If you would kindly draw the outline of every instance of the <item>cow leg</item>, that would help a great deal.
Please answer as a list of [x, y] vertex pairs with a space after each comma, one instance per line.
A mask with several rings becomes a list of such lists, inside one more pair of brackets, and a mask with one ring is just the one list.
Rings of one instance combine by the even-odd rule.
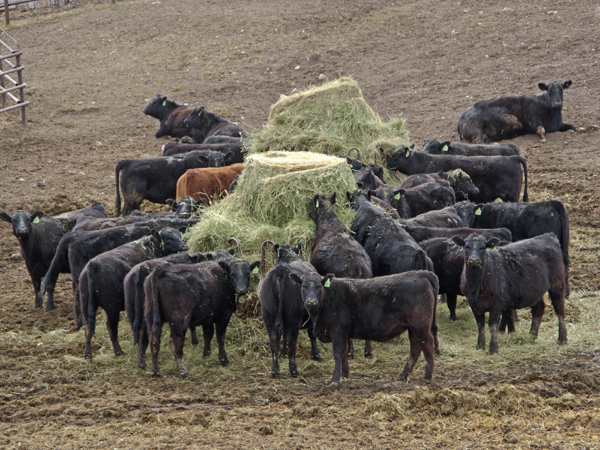
[[271, 376], [274, 378], [278, 375], [279, 371], [279, 353], [280, 337], [278, 332], [272, 327], [269, 337], [269, 345], [271, 350], [272, 356]]
[[117, 311], [106, 311], [107, 317], [107, 322], [106, 320], [108, 330], [114, 353], [117, 356], [123, 355], [124, 353], [121, 348], [119, 343], [118, 336], [119, 313], [118, 309]]
[[93, 336], [95, 332], [95, 318], [98, 306], [97, 305], [94, 298], [91, 299], [94, 303], [90, 306], [88, 303], [90, 299], [86, 292], [86, 295], [81, 296], [83, 304], [79, 306], [82, 313], [82, 321], [84, 325], [85, 333], [84, 358], [92, 358], [91, 341]]
[[188, 370], [183, 358], [183, 348], [185, 336], [186, 328], [180, 327], [184, 330], [182, 333], [178, 326], [172, 325], [171, 328], [170, 340], [179, 375], [184, 378], [189, 375]]
[[207, 357], [210, 356], [211, 352], [211, 348], [210, 347], [212, 339], [214, 335], [214, 325], [212, 324], [207, 324], [209, 325], [204, 325], [202, 326], [203, 330], [203, 338], [204, 342], [203, 353], [203, 357]]
[[311, 344], [311, 358], [316, 361], [321, 361], [321, 359], [318, 348], [316, 335], [314, 333], [313, 328], [311, 323], [311, 327], [310, 325], [307, 330], [308, 334]]
[[296, 358], [297, 342], [300, 329], [299, 326], [293, 325], [288, 329], [287, 335], [287, 339], [289, 343], [288, 357], [289, 359], [289, 372], [292, 377], [299, 377], [299, 372], [297, 367]]
[[74, 280], [73, 285], [73, 296], [74, 294], [73, 311], [75, 316], [75, 320], [77, 331], [84, 325], [84, 319], [82, 315], [80, 302], [78, 290], [78, 285]]
[[287, 357], [289, 352], [288, 348], [287, 335], [287, 327], [284, 326], [281, 332], [282, 334], [282, 346], [280, 352], [280, 357]]
[[[403, 370], [400, 375], [400, 380], [407, 380], [408, 376], [412, 372], [417, 361], [421, 353], [422, 349], [421, 345], [421, 341], [413, 330], [409, 329], [410, 352], [409, 357], [405, 366]], [[432, 347], [433, 345], [433, 337], [432, 339]]]
[[486, 345], [485, 330], [485, 314], [480, 314], [482, 315], [475, 315], [476, 323], [477, 321], [478, 331], [478, 339], [476, 349], [480, 349], [485, 350]]
[[530, 334], [536, 339], [538, 335], [540, 325], [542, 321], [543, 314], [545, 309], [545, 303], [542, 297], [540, 301], [531, 307], [532, 315], [532, 321], [530, 330]]
[[368, 340], [365, 341], [364, 356], [366, 358], [372, 358], [372, 342]]
[[[509, 334], [515, 332], [514, 320], [514, 316], [517, 315], [516, 310], [506, 310], [502, 312], [499, 328], [499, 332], [504, 332], [508, 329]], [[518, 315], [517, 318], [518, 321]]]
[[159, 377], [160, 375], [158, 359], [158, 355], [160, 348], [161, 337], [162, 331], [162, 323], [159, 328], [157, 333], [154, 333], [153, 328], [148, 328], [152, 359], [151, 370], [151, 377]]
[[453, 321], [457, 321], [456, 312], [457, 298], [457, 294], [452, 293], [448, 293], [443, 295], [447, 296], [446, 297], [446, 300], [447, 304], [450, 314], [450, 320]]
[[567, 344], [567, 331], [565, 321], [565, 311], [564, 290], [559, 290], [555, 291], [550, 289], [549, 294], [555, 312], [558, 318], [559, 322], [559, 335], [558, 339], [560, 344]]
[[490, 330], [491, 336], [490, 340], [489, 353], [492, 354], [497, 354], [499, 349], [498, 342], [498, 327], [500, 319], [502, 312], [500, 311], [494, 310], [490, 311], [488, 323]]
[[229, 321], [229, 317], [227, 320], [223, 320], [215, 323], [216, 327], [216, 334], [218, 346], [218, 355], [222, 366], [224, 367], [229, 365], [229, 363], [225, 350], [224, 342], [226, 329]]
[[349, 339], [346, 333], [336, 332], [332, 337], [332, 346], [335, 365], [331, 383], [334, 384], [338, 384], [342, 375], [342, 366], [345, 361], [346, 369], [346, 377], [348, 373], [348, 345]]
[[350, 359], [354, 359], [354, 348], [353, 341], [352, 339], [348, 339], [347, 348], [348, 346], [348, 356]]
[[143, 195], [135, 193], [137, 198], [131, 198], [124, 197], [124, 203], [122, 212], [124, 217], [131, 214], [135, 210], [139, 208], [143, 200]]
[[[41, 285], [41, 278], [37, 278], [30, 275], [31, 280], [34, 288], [35, 296], [35, 301], [34, 305], [37, 309], [42, 307], [43, 299], [39, 294]], [[49, 299], [50, 297], [50, 293], [48, 297]], [[50, 309], [54, 309], [52, 308], [47, 308]], [[48, 300], [48, 304], [49, 304], [49, 300]], [[49, 288], [48, 291], [49, 293]]]
[[199, 342], [195, 326], [190, 325], [189, 329], [190, 329], [191, 338], [191, 342], [193, 346], [195, 346], [199, 344]]
[[536, 132], [540, 137], [542, 143], [545, 143], [546, 141], [545, 132], [546, 132], [544, 127], [540, 125], [536, 127]]
[[148, 336], [147, 331], [144, 320], [140, 328], [138, 341], [137, 358], [137, 363], [139, 368], [146, 371], [146, 360], [145, 356], [146, 350], [148, 346]]

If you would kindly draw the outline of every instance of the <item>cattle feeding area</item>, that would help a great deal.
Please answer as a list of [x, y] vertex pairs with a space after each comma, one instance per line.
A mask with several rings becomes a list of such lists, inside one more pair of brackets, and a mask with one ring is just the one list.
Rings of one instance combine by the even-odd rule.
[[[532, 313], [521, 308], [515, 334], [498, 333], [499, 354], [476, 350], [477, 325], [465, 297], [459, 297], [453, 322], [444, 303], [437, 306], [439, 350], [431, 383], [424, 380], [425, 362], [421, 356], [408, 382], [397, 380], [411, 347], [407, 333], [387, 343], [374, 342], [371, 360], [356, 351], [348, 380], [330, 386], [334, 362], [331, 345], [317, 343], [322, 362], [312, 360], [310, 340], [302, 329], [296, 359], [299, 377], [291, 377], [283, 358], [279, 375], [271, 379], [271, 351], [260, 313], [256, 274], [228, 324], [225, 342], [229, 366], [223, 368], [214, 344], [208, 357], [186, 337], [184, 348], [188, 377], [182, 379], [167, 344], [169, 329], [164, 326], [159, 379], [139, 369], [131, 330], [122, 311], [118, 337], [124, 356], [114, 355], [103, 311], [96, 316], [96, 333], [91, 343], [93, 359], [84, 359], [85, 329], [76, 331], [70, 274], [61, 274], [54, 289], [54, 310], [34, 308], [34, 290], [10, 224], [1, 221], [0, 260], [0, 448], [433, 448], [598, 448], [600, 444], [600, 353], [598, 325], [600, 318], [600, 225], [598, 76], [600, 10], [594, 1], [568, 2], [411, 2], [320, 2], [166, 1], [135, 0], [115, 3], [80, 0], [65, 7], [63, 13], [46, 15], [42, 9], [11, 14], [10, 34], [20, 40], [27, 76], [28, 126], [21, 125], [18, 113], [0, 114], [0, 150], [3, 175], [0, 209], [12, 216], [18, 210], [54, 216], [102, 202], [109, 216], [115, 218], [115, 166], [120, 160], [158, 158], [164, 141], [155, 139], [158, 122], [141, 111], [157, 92], [191, 108], [202, 105], [254, 135], [265, 129], [278, 99], [297, 100], [308, 87], [350, 77], [361, 88], [356, 110], [385, 118], [401, 140], [382, 144], [366, 132], [367, 142], [336, 144], [344, 156], [351, 145], [360, 148], [363, 161], [372, 162], [381, 145], [388, 156], [401, 146], [431, 138], [456, 143], [458, 118], [478, 101], [504, 95], [538, 95], [538, 83], [573, 80], [564, 92], [562, 116], [578, 130], [545, 133], [545, 144], [536, 133], [511, 139], [527, 162], [529, 202], [562, 201], [570, 217], [569, 268], [570, 296], [564, 300], [568, 345], [557, 345], [557, 316], [547, 307], [535, 341], [529, 333]], [[143, 202], [143, 212], [168, 212], [169, 206]], [[243, 258], [254, 262], [257, 250], [242, 240]], [[334, 165], [351, 185], [350, 167], [341, 159]], [[291, 136], [312, 146], [322, 138], [309, 139], [290, 127]], [[307, 233], [303, 253], [308, 260], [311, 240]], [[298, 244], [296, 239], [276, 238], [279, 243]], [[234, 194], [210, 208], [224, 207]], [[255, 159], [268, 155], [249, 149]], [[336, 203], [346, 198], [342, 187]], [[356, 87], [346, 90], [356, 98]]]

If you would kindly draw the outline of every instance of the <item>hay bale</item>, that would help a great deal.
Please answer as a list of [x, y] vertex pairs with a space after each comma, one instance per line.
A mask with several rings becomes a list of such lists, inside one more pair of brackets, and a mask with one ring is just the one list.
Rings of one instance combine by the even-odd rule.
[[271, 152], [248, 156], [245, 167], [238, 181], [235, 192], [221, 201], [205, 209], [201, 221], [188, 232], [186, 237], [192, 251], [205, 251], [224, 246], [228, 238], [236, 237], [240, 240], [244, 253], [258, 255], [261, 243], [268, 238], [279, 243], [301, 243], [304, 249], [311, 249], [315, 230], [315, 226], [309, 215], [310, 202], [316, 193], [337, 194], [336, 211], [340, 219], [349, 227], [355, 215], [346, 200], [346, 191], [356, 189], [355, 181], [348, 164], [341, 158], [307, 152]]
[[288, 96], [282, 95], [279, 101], [271, 107], [268, 121], [261, 131], [252, 134], [246, 146], [250, 154], [272, 151], [308, 151], [332, 155], [337, 153], [345, 155], [350, 148], [355, 147], [360, 149], [362, 162], [376, 162], [376, 156], [381, 161], [379, 153], [382, 148], [386, 158], [402, 145], [408, 145], [408, 133], [404, 126], [404, 118], [393, 118], [388, 122], [384, 123], [378, 114], [365, 102], [358, 84], [352, 78], [345, 77]]

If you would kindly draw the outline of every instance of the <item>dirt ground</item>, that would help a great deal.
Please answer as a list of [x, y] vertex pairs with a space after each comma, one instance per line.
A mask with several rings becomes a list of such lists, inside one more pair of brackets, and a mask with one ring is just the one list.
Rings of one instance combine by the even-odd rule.
[[[538, 94], [537, 83], [571, 79], [574, 84], [564, 94], [563, 118], [583, 131], [549, 134], [544, 145], [535, 134], [515, 139], [528, 163], [530, 202], [556, 198], [564, 201], [571, 218], [571, 297], [590, 295], [600, 290], [600, 207], [599, 102], [600, 7], [596, 1], [361, 1], [292, 1], [138, 0], [112, 3], [78, 1], [59, 12], [49, 9], [11, 15], [12, 24], [4, 30], [17, 40], [24, 55], [28, 126], [21, 125], [19, 112], [0, 114], [0, 210], [10, 214], [19, 209], [55, 214], [101, 201], [112, 215], [115, 195], [114, 167], [120, 159], [160, 156], [161, 142], [153, 138], [159, 122], [141, 113], [148, 100], [158, 92], [178, 102], [199, 105], [244, 125], [250, 131], [261, 128], [278, 96], [329, 79], [350, 75], [358, 81], [367, 102], [384, 118], [402, 115], [418, 148], [424, 138], [457, 139], [456, 126], [459, 116], [477, 100], [505, 94]], [[597, 338], [577, 341], [549, 358], [518, 359], [499, 366], [478, 361], [449, 362], [441, 358], [433, 384], [423, 383], [419, 365], [409, 384], [394, 381], [398, 366], [387, 361], [357, 364], [349, 380], [337, 388], [327, 386], [332, 364], [308, 364], [301, 379], [267, 378], [269, 357], [263, 336], [255, 357], [233, 359], [232, 368], [221, 369], [215, 361], [183, 381], [171, 373], [156, 381], [135, 367], [131, 345], [127, 356], [116, 363], [107, 343], [96, 337], [94, 351], [102, 355], [89, 362], [82, 359], [83, 333], [73, 333], [70, 277], [61, 275], [55, 297], [56, 311], [33, 309], [33, 290], [9, 224], [0, 226], [0, 448], [9, 448], [463, 448], [600, 448], [600, 346]], [[411, 404], [402, 411], [396, 407], [398, 399]]]

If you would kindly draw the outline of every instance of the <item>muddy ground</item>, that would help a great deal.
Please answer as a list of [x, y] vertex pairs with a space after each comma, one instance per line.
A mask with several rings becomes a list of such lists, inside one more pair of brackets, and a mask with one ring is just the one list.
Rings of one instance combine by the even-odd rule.
[[[600, 170], [599, 92], [600, 6], [594, 1], [477, 2], [473, 1], [261, 1], [152, 0], [109, 3], [79, 1], [63, 9], [12, 14], [7, 32], [19, 42], [24, 55], [28, 126], [22, 126], [18, 112], [0, 114], [1, 189], [0, 210], [11, 213], [19, 209], [54, 214], [102, 201], [112, 215], [115, 195], [114, 168], [119, 159], [159, 156], [162, 143], [154, 138], [157, 121], [141, 113], [148, 99], [159, 92], [178, 102], [202, 106], [244, 125], [249, 131], [260, 129], [278, 96], [328, 79], [349, 75], [358, 81], [367, 102], [384, 118], [402, 115], [418, 149], [424, 138], [457, 139], [456, 121], [476, 100], [504, 94], [538, 94], [537, 83], [571, 79], [574, 84], [564, 93], [564, 118], [584, 131], [549, 134], [545, 145], [534, 134], [515, 139], [528, 163], [530, 201], [558, 198], [566, 204], [571, 220], [571, 253], [570, 345], [556, 349], [555, 320], [543, 322], [550, 336], [538, 352], [533, 342], [523, 344], [531, 353], [521, 352], [518, 342], [494, 359], [474, 351], [451, 350], [459, 344], [444, 341], [433, 384], [423, 383], [420, 364], [408, 384], [395, 381], [406, 354], [406, 342], [400, 340], [399, 361], [382, 357], [366, 363], [360, 357], [352, 363], [350, 379], [337, 388], [328, 386], [332, 365], [328, 346], [324, 364], [303, 362], [301, 379], [269, 379], [267, 342], [256, 319], [237, 318], [230, 336], [232, 366], [222, 370], [216, 360], [193, 359], [190, 379], [178, 379], [168, 350], [163, 350], [164, 377], [155, 381], [135, 366], [132, 347], [124, 345], [126, 357], [113, 357], [105, 331], [97, 331], [92, 362], [82, 360], [83, 332], [74, 332], [69, 276], [61, 276], [56, 294], [56, 311], [33, 309], [33, 290], [8, 223], [0, 227], [0, 447], [5, 448], [496, 448], [600, 448], [600, 349], [596, 315], [588, 312], [599, 300]], [[470, 311], [462, 306], [467, 348], [475, 347], [475, 327]], [[122, 341], [131, 341], [123, 323]], [[440, 328], [455, 326], [441, 318]]]

